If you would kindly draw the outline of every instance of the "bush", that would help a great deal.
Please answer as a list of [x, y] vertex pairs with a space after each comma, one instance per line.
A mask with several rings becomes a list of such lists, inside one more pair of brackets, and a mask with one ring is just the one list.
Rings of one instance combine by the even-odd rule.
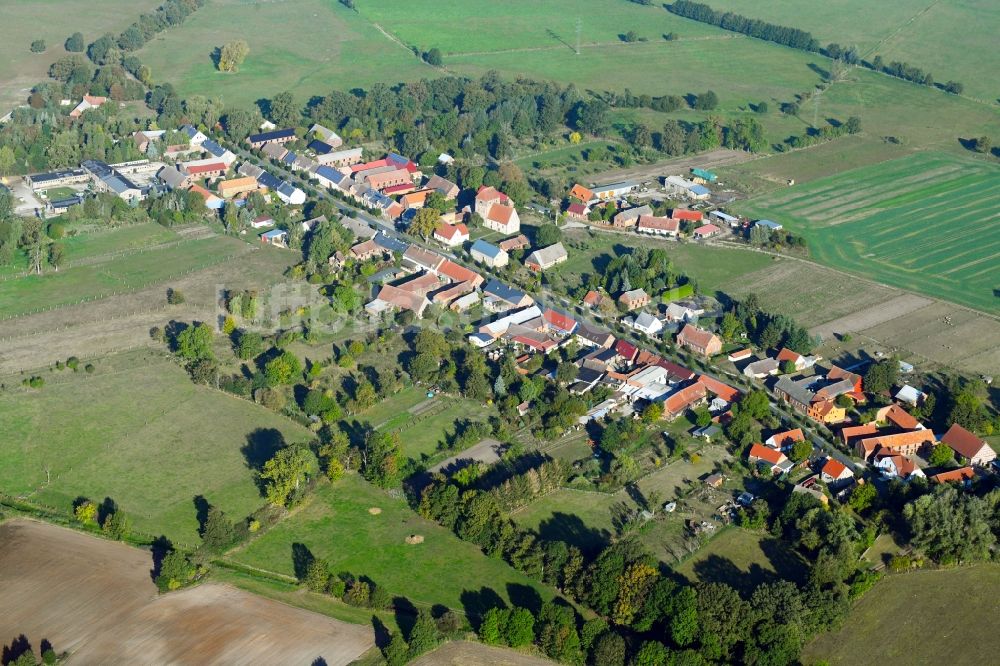
[[70, 356], [66, 361], [66, 366], [75, 371], [77, 371], [79, 364], [79, 359], [74, 356]]
[[31, 53], [43, 53], [46, 49], [46, 43], [44, 39], [38, 39], [31, 42], [30, 49]]
[[167, 303], [172, 305], [181, 304], [185, 302], [185, 298], [183, 292], [177, 289], [173, 288], [168, 288], [166, 293], [167, 299]]
[[95, 371], [95, 367], [93, 364], [89, 363], [85, 365], [84, 369], [87, 374], [91, 374]]

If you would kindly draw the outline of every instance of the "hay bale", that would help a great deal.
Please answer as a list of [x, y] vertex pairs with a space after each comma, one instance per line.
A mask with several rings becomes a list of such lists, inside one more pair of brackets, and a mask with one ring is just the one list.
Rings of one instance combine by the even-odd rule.
[[382, 509], [378, 507], [372, 507], [368, 509], [369, 514], [374, 515], [379, 515], [382, 511]]
[[410, 545], [413, 545], [423, 543], [424, 539], [423, 535], [415, 534], [406, 537], [405, 542]]

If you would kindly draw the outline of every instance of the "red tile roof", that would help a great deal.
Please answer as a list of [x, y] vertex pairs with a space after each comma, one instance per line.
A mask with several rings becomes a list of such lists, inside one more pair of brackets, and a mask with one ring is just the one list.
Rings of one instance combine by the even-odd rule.
[[796, 428], [790, 430], [779, 432], [772, 435], [769, 439], [773, 438], [778, 447], [781, 448], [798, 442], [805, 441], [805, 437], [801, 428]]
[[703, 349], [707, 348], [712, 339], [716, 337], [712, 332], [699, 328], [690, 324], [686, 324], [677, 337], [678, 341], [690, 342]]
[[615, 350], [618, 354], [631, 361], [637, 355], [638, 351], [637, 347], [622, 339], [619, 339], [615, 346]]
[[968, 466], [946, 471], [930, 476], [930, 480], [940, 483], [951, 482], [963, 482], [967, 480], [971, 480], [975, 477], [975, 473], [972, 467]]
[[569, 192], [569, 196], [584, 202], [588, 202], [594, 198], [593, 192], [588, 188], [579, 184], [574, 184], [574, 185]]
[[[831, 457], [827, 461], [820, 472], [835, 479], [840, 479], [845, 471], [850, 472], [850, 470], [842, 463], [838, 460]], [[850, 473], [853, 477], [853, 472]]]
[[477, 273], [449, 260], [445, 260], [438, 268], [438, 273], [447, 277], [455, 282], [472, 282], [476, 287], [483, 282], [483, 277]]
[[444, 223], [438, 225], [435, 231], [435, 235], [440, 236], [450, 241], [457, 236], [468, 236], [468, 229], [465, 224], [452, 225]]
[[659, 366], [667, 370], [669, 374], [676, 378], [679, 381], [687, 381], [695, 377], [696, 373], [689, 369], [676, 363], [664, 359], [660, 359], [655, 363]]
[[555, 328], [565, 331], [572, 331], [575, 327], [577, 323], [572, 317], [549, 308], [543, 312], [543, 319]]
[[774, 465], [782, 463], [787, 457], [778, 450], [770, 448], [758, 443], [754, 443], [749, 451], [748, 458], [762, 460]]
[[566, 213], [577, 216], [585, 216], [587, 213], [586, 207], [584, 204], [577, 202], [573, 202], [568, 205]]
[[876, 434], [878, 430], [877, 426], [873, 423], [846, 427], [840, 430], [840, 435], [844, 444], [849, 444], [851, 439]]
[[664, 411], [670, 415], [678, 414], [693, 404], [706, 397], [707, 393], [705, 386], [701, 384], [696, 383], [683, 388], [666, 398], [664, 402]]
[[661, 230], [676, 233], [680, 231], [680, 220], [664, 218], [647, 215], [640, 215], [638, 219], [638, 229], [648, 229]]
[[226, 171], [227, 168], [225, 164], [221, 162], [212, 162], [212, 163], [188, 165], [184, 167], [185, 171], [190, 174], [195, 174], [220, 171]]
[[477, 190], [476, 199], [478, 201], [490, 201], [499, 199], [501, 203], [506, 204], [509, 200], [506, 194], [501, 192], [495, 188], [490, 186], [483, 185]]
[[356, 164], [350, 167], [352, 173], [355, 173], [375, 168], [389, 166], [389, 161], [383, 158], [383, 159], [371, 161], [366, 163]]
[[776, 357], [776, 360], [780, 363], [786, 361], [799, 362], [797, 361], [803, 357], [801, 355], [787, 348], [782, 348]]
[[677, 220], [696, 221], [700, 221], [704, 218], [700, 211], [696, 211], [685, 209], [673, 209], [671, 212], [671, 217]]
[[604, 300], [604, 296], [600, 293], [594, 290], [590, 290], [585, 296], [583, 300], [583, 303], [589, 306], [595, 306]]
[[713, 234], [721, 232], [721, 228], [713, 224], [707, 224], [702, 226], [695, 229], [693, 233], [695, 235], [706, 235]]
[[881, 417], [886, 421], [891, 423], [904, 430], [915, 430], [920, 425], [918, 420], [898, 405], [892, 404], [885, 409], [885, 414]]
[[952, 425], [946, 433], [942, 436], [941, 441], [947, 445], [960, 455], [966, 458], [970, 459], [976, 456], [983, 447], [988, 445], [975, 435], [956, 423]]
[[506, 225], [509, 223], [516, 210], [512, 207], [501, 203], [491, 206], [487, 214], [487, 219]]
[[706, 375], [699, 375], [697, 381], [705, 386], [711, 393], [728, 402], [733, 402], [738, 399], [741, 394], [739, 390], [720, 381]]

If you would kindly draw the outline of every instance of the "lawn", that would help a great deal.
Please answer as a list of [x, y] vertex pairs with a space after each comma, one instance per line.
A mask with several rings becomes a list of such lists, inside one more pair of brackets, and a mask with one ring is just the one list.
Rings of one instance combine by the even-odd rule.
[[[183, 544], [197, 544], [195, 498], [201, 494], [235, 518], [241, 518], [263, 504], [242, 450], [251, 439], [265, 448], [279, 441], [308, 441], [313, 435], [290, 421], [254, 404], [193, 383], [179, 365], [157, 354], [137, 352], [94, 360], [95, 374], [63, 372], [46, 375], [46, 385], [38, 391], [8, 390], [0, 396], [0, 489], [67, 511], [76, 497], [82, 495], [99, 502], [109, 496], [127, 512], [137, 529], [148, 534], [163, 534]], [[52, 479], [46, 484], [46, 469]]]
[[978, 160], [935, 153], [920, 153], [904, 158], [823, 178], [801, 187], [789, 188], [750, 200], [739, 209], [746, 214], [775, 220], [807, 236], [813, 257], [820, 262], [897, 287], [915, 291], [993, 313], [1000, 312], [996, 289], [996, 258], [1000, 253], [1000, 168]]
[[780, 578], [800, 582], [805, 580], [807, 569], [805, 561], [784, 542], [765, 533], [755, 533], [736, 527], [731, 527], [721, 532], [689, 559], [676, 567], [676, 571], [693, 582], [726, 582], [747, 595], [759, 584], [774, 581]]
[[803, 650], [803, 663], [817, 663], [820, 659], [836, 665], [874, 664], [908, 666], [916, 664], [993, 664], [1000, 647], [1000, 634], [996, 630], [997, 599], [1000, 594], [1000, 565], [981, 564], [977, 566], [894, 575], [879, 583], [858, 602], [840, 630], [819, 636]]
[[[747, 16], [809, 31], [823, 44], [836, 42], [844, 46], [856, 45], [866, 59], [880, 53], [886, 62], [900, 60], [932, 72], [936, 81], [955, 79], [964, 83], [968, 94], [994, 100], [1000, 87], [1000, 62], [993, 47], [995, 34], [988, 29], [976, 30], [974, 26], [997, 25], [1000, 21], [1000, 8], [989, 0], [969, 0], [929, 3], [924, 0], [900, 0], [880, 6], [878, 12], [871, 12], [871, 5], [861, 0], [842, 0], [836, 3], [817, 3], [806, 0], [711, 0], [708, 4], [717, 10], [737, 12]], [[938, 45], [933, 50], [925, 47], [931, 40]]]
[[592, 235], [585, 231], [569, 230], [565, 236], [572, 241], [586, 243], [586, 249], [571, 248], [568, 261], [556, 268], [551, 274], [568, 278], [595, 272], [600, 273], [616, 254], [641, 245], [650, 248], [658, 247], [664, 249], [679, 271], [697, 280], [700, 291], [710, 294], [737, 280], [742, 276], [770, 265], [773, 261], [765, 255], [747, 250], [714, 247], [693, 243], [681, 243], [644, 237], [637, 234], [594, 231]]
[[[354, 475], [349, 475], [335, 483], [321, 485], [307, 504], [264, 535], [229, 557], [237, 562], [289, 575], [294, 575], [293, 544], [303, 544], [316, 556], [326, 558], [334, 571], [368, 577], [395, 595], [401, 595], [420, 605], [441, 604], [468, 612], [479, 612], [484, 598], [480, 588], [488, 588], [505, 600], [537, 594], [546, 599], [553, 593], [500, 561], [487, 557], [476, 546], [462, 541], [445, 528], [418, 516], [400, 499], [392, 497]], [[424, 536], [424, 543], [409, 545], [404, 540], [413, 534]], [[368, 511], [375, 506], [382, 512], [374, 516]]]
[[[0, 318], [20, 315], [36, 311], [41, 307], [52, 308], [139, 289], [218, 263], [237, 254], [250, 251], [245, 243], [227, 237], [212, 237], [184, 241], [175, 245], [122, 256], [106, 257], [102, 260], [35, 275], [0, 281]], [[70, 245], [77, 256], [100, 254], [84, 240], [79, 246]], [[94, 246], [106, 242], [108, 247], [115, 242], [115, 236], [93, 238]], [[144, 242], [154, 242], [148, 236]]]
[[[137, 19], [141, 13], [151, 11], [161, 4], [161, 0], [103, 0], [83, 6], [79, 3], [68, 0], [6, 0], [2, 4], [3, 20], [0, 24], [0, 106], [6, 114], [15, 104], [24, 104], [33, 84], [46, 79], [48, 68], [52, 62], [67, 54], [62, 45], [74, 31], [81, 31], [88, 43], [106, 32], [119, 32]], [[44, 39], [48, 49], [42, 54], [31, 53], [28, 46], [36, 39]]]

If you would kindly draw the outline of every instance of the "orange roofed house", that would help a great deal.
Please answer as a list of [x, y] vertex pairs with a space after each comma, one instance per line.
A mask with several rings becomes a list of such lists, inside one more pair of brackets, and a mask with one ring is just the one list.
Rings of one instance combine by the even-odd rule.
[[772, 474], [776, 474], [787, 473], [794, 467], [794, 463], [781, 452], [758, 443], [754, 443], [751, 447], [748, 456], [748, 461], [753, 464], [757, 464], [761, 468], [769, 469]]
[[593, 192], [588, 188], [579, 184], [574, 184], [574, 185], [569, 192], [569, 197], [577, 200], [582, 203], [586, 204], [595, 198]]
[[687, 323], [676, 338], [677, 345], [707, 357], [712, 356], [721, 352], [722, 346], [722, 340], [712, 332], [697, 327]]
[[867, 462], [871, 461], [873, 457], [882, 454], [908, 456], [916, 455], [922, 450], [935, 444], [936, 438], [931, 430], [926, 429], [885, 435], [878, 435], [861, 439], [855, 446], [856, 454]]

